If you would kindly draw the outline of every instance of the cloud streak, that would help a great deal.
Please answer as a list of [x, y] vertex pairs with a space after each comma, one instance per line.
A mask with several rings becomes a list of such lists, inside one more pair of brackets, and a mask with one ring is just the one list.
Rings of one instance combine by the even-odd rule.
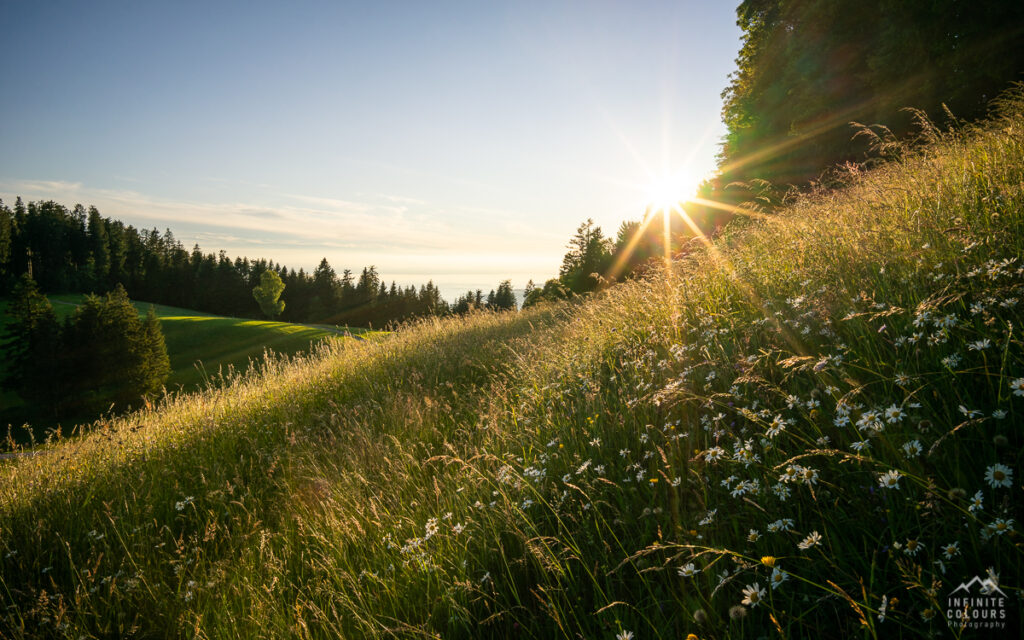
[[506, 273], [533, 272], [556, 260], [562, 239], [549, 238], [515, 222], [519, 216], [514, 211], [480, 210], [479, 223], [458, 225], [445, 221], [439, 209], [423, 201], [395, 196], [375, 195], [375, 201], [356, 201], [289, 193], [266, 194], [265, 201], [201, 202], [157, 198], [136, 190], [95, 188], [75, 182], [39, 180], [0, 181], [0, 193], [11, 199], [20, 194], [26, 200], [52, 199], [68, 206], [78, 203], [96, 206], [103, 215], [140, 227], [170, 228], [184, 244], [200, 243], [204, 251], [228, 250], [259, 255], [298, 266], [314, 264], [325, 254], [333, 263], [373, 265], [407, 273]]

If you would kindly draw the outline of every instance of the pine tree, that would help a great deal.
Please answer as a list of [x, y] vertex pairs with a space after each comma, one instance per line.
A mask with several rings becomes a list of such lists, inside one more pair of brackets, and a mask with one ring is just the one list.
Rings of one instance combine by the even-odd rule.
[[145, 323], [140, 320], [137, 311], [128, 298], [124, 288], [119, 285], [103, 298], [91, 295], [86, 297], [65, 326], [65, 332], [71, 366], [74, 376], [69, 392], [76, 409], [87, 411], [103, 410], [112, 404], [120, 409], [136, 404], [144, 396], [159, 390], [170, 372], [165, 343], [157, 318], [151, 307]]
[[4, 335], [3, 345], [6, 361], [6, 372], [2, 386], [15, 392], [27, 403], [46, 406], [52, 412], [56, 411], [61, 394], [62, 352], [60, 326], [49, 301], [40, 292], [29, 274], [23, 274], [13, 292], [13, 297], [7, 309], [9, 319]]
[[516, 298], [510, 280], [505, 280], [500, 283], [494, 296], [494, 300], [488, 305], [495, 309], [503, 311], [508, 310], [516, 310], [517, 306]]

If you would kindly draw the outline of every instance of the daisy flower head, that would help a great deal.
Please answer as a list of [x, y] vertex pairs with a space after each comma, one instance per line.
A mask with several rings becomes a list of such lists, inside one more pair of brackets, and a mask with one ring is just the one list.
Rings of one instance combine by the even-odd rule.
[[981, 489], [974, 494], [971, 500], [971, 503], [968, 508], [971, 513], [983, 509], [983, 495]]
[[816, 485], [818, 478], [818, 470], [808, 467], [802, 469], [801, 474], [801, 479], [805, 484]]
[[899, 480], [901, 476], [900, 472], [896, 470], [892, 470], [878, 475], [878, 480], [879, 484], [882, 488], [889, 489], [899, 489]]
[[821, 544], [822, 537], [820, 533], [816, 531], [812, 531], [805, 539], [798, 544], [798, 548], [801, 550], [807, 550], [812, 548]]
[[942, 551], [944, 556], [947, 560], [951, 560], [954, 557], [960, 553], [959, 546], [959, 542], [958, 541], [942, 546]]
[[691, 577], [699, 573], [700, 569], [696, 568], [693, 563], [688, 563], [682, 567], [677, 570], [678, 575], [682, 577]]
[[923, 450], [923, 447], [920, 441], [916, 439], [905, 443], [902, 448], [907, 458], [914, 458], [920, 456]]
[[859, 453], [871, 448], [871, 444], [869, 440], [862, 440], [851, 443], [850, 448]]
[[1014, 519], [997, 518], [989, 527], [994, 534], [1001, 535], [1014, 530], [1013, 523], [1014, 525]]
[[1010, 381], [1010, 386], [1013, 391], [1014, 395], [1019, 396], [1024, 396], [1024, 378], [1018, 378]]
[[746, 586], [743, 590], [744, 599], [740, 602], [751, 607], [756, 607], [763, 599], [767, 593], [765, 589], [761, 587], [759, 583], [754, 583]]
[[769, 580], [772, 589], [774, 590], [784, 583], [788, 578], [788, 574], [777, 567], [774, 567]]
[[1002, 464], [997, 463], [988, 467], [985, 474], [985, 479], [992, 488], [1008, 487], [1012, 487], [1012, 479], [1013, 473], [1012, 469]]
[[904, 409], [894, 404], [887, 408], [883, 412], [886, 422], [893, 424], [900, 422], [905, 416]]

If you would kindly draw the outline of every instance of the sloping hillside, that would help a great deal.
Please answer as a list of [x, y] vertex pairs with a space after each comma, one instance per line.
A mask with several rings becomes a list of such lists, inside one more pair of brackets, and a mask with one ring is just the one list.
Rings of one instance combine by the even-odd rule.
[[965, 637], [1020, 636], [1022, 553], [1020, 542], [1024, 351], [1020, 336], [1024, 275], [1024, 103], [1017, 95], [986, 128], [935, 137], [930, 146], [871, 173], [850, 176], [847, 188], [802, 198], [781, 214], [751, 220], [649, 281], [626, 283], [580, 304], [422, 323], [381, 340], [328, 345], [312, 356], [268, 366], [259, 374], [128, 417], [91, 436], [0, 467], [0, 624], [8, 636], [387, 637], [671, 638], [682, 637], [880, 637], [946, 635], [954, 590], [999, 587], [1006, 628], [965, 629]]
[[[277, 355], [290, 355], [311, 349], [318, 342], [326, 338], [341, 338], [349, 335], [364, 338], [376, 336], [380, 333], [358, 328], [339, 328], [326, 325], [308, 325], [219, 316], [186, 309], [135, 301], [135, 305], [143, 318], [151, 306], [160, 319], [167, 346], [172, 372], [165, 385], [169, 391], [193, 391], [248, 370], [252, 363], [262, 361], [267, 351]], [[3, 393], [0, 397], [0, 412], [6, 421], [17, 424], [26, 418], [20, 399], [12, 393]], [[76, 294], [49, 296], [56, 315], [61, 319], [71, 314], [85, 296]], [[0, 312], [5, 307], [6, 301], [0, 301]], [[90, 420], [93, 416], [79, 416], [83, 420]]]

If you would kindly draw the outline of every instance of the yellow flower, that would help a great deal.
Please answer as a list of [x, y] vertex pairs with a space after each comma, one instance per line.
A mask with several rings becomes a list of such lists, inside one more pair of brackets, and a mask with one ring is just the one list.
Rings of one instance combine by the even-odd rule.
[[657, 477], [653, 477], [649, 479], [649, 480], [650, 483], [654, 484], [658, 482], [658, 478]]
[[686, 636], [686, 640], [699, 640], [699, 638], [696, 634], [692, 633], [691, 633]]
[[762, 564], [768, 567], [774, 567], [776, 562], [776, 558], [772, 556], [765, 556], [760, 559]]

